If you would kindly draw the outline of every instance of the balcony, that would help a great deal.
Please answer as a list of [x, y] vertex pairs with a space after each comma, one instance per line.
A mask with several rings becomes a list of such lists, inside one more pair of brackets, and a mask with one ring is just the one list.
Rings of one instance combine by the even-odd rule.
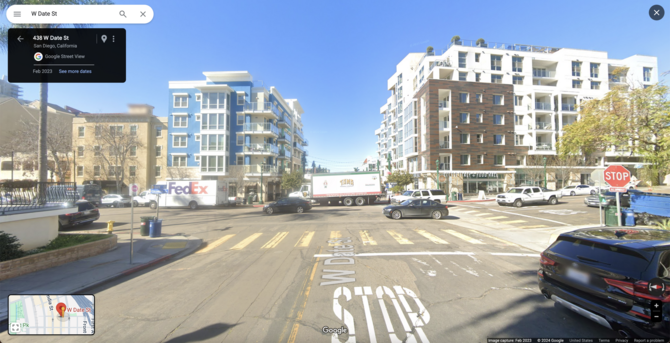
[[626, 77], [624, 76], [619, 76], [611, 74], [609, 74], [608, 77], [609, 82], [612, 83], [626, 83]]
[[295, 130], [294, 132], [294, 136], [295, 135], [299, 137], [301, 141], [304, 141], [304, 137], [302, 132], [299, 130]]
[[442, 131], [449, 131], [450, 129], [450, 122], [448, 121], [440, 121], [439, 124], [439, 130]]
[[278, 169], [276, 166], [266, 165], [244, 165], [244, 170], [245, 174], [256, 174], [260, 175], [262, 173], [268, 175], [277, 174]]
[[238, 134], [267, 135], [278, 136], [279, 132], [278, 127], [270, 123], [251, 123], [245, 123], [241, 126], [243, 126], [242, 131], [238, 132]]
[[281, 149], [280, 151], [279, 149], [279, 154], [277, 158], [280, 159], [289, 159], [291, 158], [291, 154], [290, 150], [286, 149]]
[[448, 101], [440, 101], [442, 102], [438, 102], [438, 106], [440, 111], [447, 110], [451, 109], [450, 108], [450, 102]]
[[303, 140], [302, 145], [304, 146], [308, 146], [309, 145], [308, 140]]
[[294, 148], [295, 148], [303, 152], [305, 151], [304, 147], [299, 143], [298, 142], [294, 142], [293, 144]]
[[536, 102], [535, 105], [535, 110], [552, 111], [551, 106], [551, 104], [547, 102]]
[[243, 112], [248, 113], [252, 113], [258, 115], [262, 115], [264, 114], [270, 117], [275, 119], [281, 116], [280, 110], [270, 102], [253, 102], [249, 103], [245, 103], [243, 108]]
[[552, 147], [552, 145], [547, 143], [539, 143], [535, 145], [535, 150], [545, 151], [549, 151], [553, 150]]
[[439, 144], [440, 149], [451, 149], [450, 144], [449, 142], [443, 142]]
[[576, 111], [576, 105], [574, 104], [562, 104], [562, 110], [565, 111]]
[[550, 71], [542, 69], [535, 69], [534, 67], [533, 72], [533, 77], [536, 78], [555, 78], [556, 72], [554, 71]]
[[276, 145], [268, 144], [248, 144], [243, 146], [243, 153], [253, 155], [274, 155], [278, 154], [279, 150]]
[[[286, 143], [290, 144], [292, 142], [292, 138], [290, 133], [281, 132], [277, 138], [277, 142], [280, 143]], [[378, 141], [379, 143], [379, 140]]]
[[536, 122], [535, 124], [535, 128], [538, 130], [552, 130], [553, 125], [549, 122]]
[[277, 122], [277, 126], [280, 128], [286, 128], [290, 129], [292, 125], [291, 119], [288, 118], [288, 116], [282, 116], [284, 115], [280, 116]]

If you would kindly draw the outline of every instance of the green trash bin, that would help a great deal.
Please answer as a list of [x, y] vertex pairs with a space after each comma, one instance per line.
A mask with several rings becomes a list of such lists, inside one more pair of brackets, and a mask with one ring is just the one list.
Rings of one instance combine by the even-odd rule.
[[248, 199], [247, 200], [247, 204], [251, 204], [249, 205], [253, 204], [253, 195], [249, 195]]
[[453, 201], [457, 201], [458, 199], [457, 195], [459, 194], [456, 192], [452, 192], [451, 195], [451, 200]]
[[605, 225], [608, 226], [618, 226], [617, 210], [616, 206], [606, 206], [604, 210], [605, 220]]
[[147, 216], [144, 217], [141, 217], [140, 232], [141, 236], [149, 236], [150, 232], [150, 222], [154, 220], [156, 218], [152, 216], [149, 217]]

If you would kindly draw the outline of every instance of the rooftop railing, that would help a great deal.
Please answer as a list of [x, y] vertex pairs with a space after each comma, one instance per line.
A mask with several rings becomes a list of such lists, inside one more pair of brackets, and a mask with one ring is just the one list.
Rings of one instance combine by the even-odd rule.
[[30, 181], [15, 181], [11, 182], [0, 183], [0, 215], [6, 215], [24, 212], [49, 210], [75, 207], [75, 202], [81, 198], [76, 190], [75, 183], [36, 182]]
[[552, 53], [556, 52], [560, 50], [560, 48], [533, 45], [517, 44], [494, 42], [486, 42], [481, 44], [477, 44], [476, 40], [461, 40], [450, 43], [447, 47], [443, 52], [454, 46], [465, 46], [486, 48], [493, 49], [516, 51], [530, 52], [547, 53]]

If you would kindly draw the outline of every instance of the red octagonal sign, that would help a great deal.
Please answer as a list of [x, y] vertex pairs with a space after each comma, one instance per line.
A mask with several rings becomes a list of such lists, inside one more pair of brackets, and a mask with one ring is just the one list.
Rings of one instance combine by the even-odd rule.
[[630, 173], [625, 167], [618, 165], [612, 165], [605, 169], [604, 174], [604, 181], [612, 187], [625, 187], [630, 181]]

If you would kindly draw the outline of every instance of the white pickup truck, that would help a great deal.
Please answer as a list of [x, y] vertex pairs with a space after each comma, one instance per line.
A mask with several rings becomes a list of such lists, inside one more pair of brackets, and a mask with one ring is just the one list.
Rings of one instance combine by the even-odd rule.
[[507, 205], [513, 205], [516, 207], [521, 207], [527, 204], [546, 203], [553, 205], [557, 204], [562, 195], [560, 191], [552, 191], [540, 188], [541, 187], [515, 187], [510, 189], [506, 193], [498, 194], [496, 197], [496, 201], [500, 206]]

